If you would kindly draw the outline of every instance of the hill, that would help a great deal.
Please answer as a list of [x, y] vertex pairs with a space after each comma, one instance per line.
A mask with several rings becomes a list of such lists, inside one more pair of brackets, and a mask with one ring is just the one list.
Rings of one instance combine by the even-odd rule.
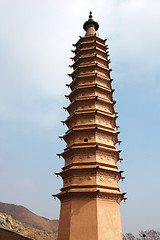
[[57, 232], [51, 232], [39, 230], [34, 228], [28, 227], [19, 221], [14, 219], [9, 215], [5, 213], [1, 213], [0, 211], [0, 240], [14, 240], [12, 239], [19, 240], [17, 239], [21, 240], [25, 239], [30, 240], [56, 240], [57, 238]]
[[0, 212], [5, 213], [11, 216], [15, 219], [23, 223], [27, 226], [29, 227], [38, 229], [44, 231], [52, 232], [56, 232], [58, 229], [58, 220], [51, 220], [37, 215], [30, 211], [26, 208], [23, 206], [12, 204], [11, 204], [0, 202]]

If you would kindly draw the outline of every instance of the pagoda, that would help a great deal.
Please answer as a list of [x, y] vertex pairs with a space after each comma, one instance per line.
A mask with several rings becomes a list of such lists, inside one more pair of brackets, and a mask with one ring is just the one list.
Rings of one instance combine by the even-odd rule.
[[75, 47], [73, 60], [73, 65], [71, 65], [73, 72], [69, 75], [72, 79], [71, 83], [66, 85], [71, 89], [70, 95], [65, 96], [69, 99], [70, 103], [65, 109], [69, 114], [68, 118], [61, 122], [67, 125], [68, 129], [62, 137], [66, 143], [66, 147], [62, 153], [57, 155], [64, 157], [65, 163], [61, 171], [55, 175], [60, 175], [63, 180], [63, 186], [58, 194], [53, 196], [60, 198], [61, 204], [58, 236], [58, 240], [118, 240], [122, 239], [121, 225], [119, 205], [121, 200], [125, 200], [124, 194], [120, 192], [118, 185], [119, 179], [123, 180], [122, 173], [117, 166], [117, 162], [122, 160], [120, 157], [121, 150], [117, 150], [115, 145], [122, 142], [118, 140], [118, 132], [114, 130], [118, 129], [116, 122], [117, 114], [114, 108], [116, 101], [113, 100], [112, 80], [110, 76], [111, 69], [109, 67], [110, 60], [108, 58], [108, 45], [106, 45], [106, 41], [97, 36], [96, 32], [99, 27], [98, 23], [94, 21], [90, 11], [89, 20], [84, 23], [83, 27], [86, 32], [85, 36], [80, 38], [77, 43], [72, 45]]

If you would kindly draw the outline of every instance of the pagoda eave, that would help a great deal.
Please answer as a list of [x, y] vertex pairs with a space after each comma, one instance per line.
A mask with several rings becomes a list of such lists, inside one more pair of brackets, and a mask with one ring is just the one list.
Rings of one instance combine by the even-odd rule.
[[[99, 124], [87, 124], [83, 125], [78, 125], [74, 127], [74, 130], [78, 129], [79, 130], [83, 130], [85, 125], [86, 128], [91, 128], [96, 129], [94, 128], [98, 127], [98, 129], [102, 129], [106, 132], [107, 131], [111, 132], [110, 131], [112, 132], [113, 130], [113, 128], [107, 127], [103, 125]], [[69, 130], [72, 130], [72, 128], [69, 128]]]
[[78, 57], [74, 64], [72, 65], [73, 69], [76, 69], [78, 65], [79, 67], [81, 63], [84, 63], [84, 61], [93, 61], [97, 60], [101, 62], [101, 61], [105, 64], [111, 63], [110, 62], [110, 60], [105, 58], [100, 55], [96, 53], [95, 55], [94, 53], [86, 56], [81, 55], [83, 56]]
[[68, 117], [64, 122], [65, 123], [68, 125], [70, 123], [68, 122], [72, 120], [71, 119], [83, 114], [86, 115], [86, 114], [101, 115], [105, 116], [113, 120], [114, 126], [115, 128], [116, 126], [115, 117], [109, 113], [104, 112], [106, 111], [101, 111], [97, 109], [95, 110], [90, 110], [79, 112], [75, 112]]
[[106, 71], [106, 73], [109, 73], [113, 70], [111, 69], [110, 69], [100, 64], [92, 64], [88, 65], [83, 65], [83, 66], [81, 65], [74, 70], [71, 75], [73, 79], [77, 74], [78, 74], [82, 76], [85, 74], [80, 71], [85, 71], [87, 68], [88, 72], [91, 68], [91, 70], [96, 72], [104, 70], [102, 71]]
[[77, 49], [82, 42], [87, 42], [85, 41], [89, 39], [93, 40], [91, 39], [95, 40], [95, 39], [102, 43], [103, 44], [105, 44], [105, 41], [101, 38], [96, 35], [88, 35], [90, 36], [85, 36], [82, 38], [81, 36], [80, 38], [75, 45], [76, 45], [76, 47]]
[[85, 42], [81, 42], [77, 48], [76, 46], [76, 49], [80, 49], [85, 47], [86, 49], [86, 46], [90, 45], [88, 46], [90, 46], [94, 45], [92, 46], [97, 46], [101, 48], [105, 51], [106, 50], [105, 45], [105, 44], [100, 42], [95, 39], [90, 41]]
[[106, 55], [106, 52], [99, 48], [95, 47], [94, 48], [92, 47], [93, 48], [89, 48], [79, 51], [81, 50], [78, 51], [74, 57], [75, 62], [78, 58], [79, 57], [83, 55], [89, 55], [93, 53], [95, 54], [99, 54], [103, 56], [104, 55]]
[[78, 145], [80, 146], [73, 144], [75, 145], [71, 145], [71, 146], [64, 149], [64, 153], [63, 151], [60, 155], [65, 159], [65, 154], [72, 151], [80, 149], [82, 150], [85, 149], [83, 150], [88, 149], [94, 149], [109, 153], [113, 154], [117, 156], [117, 161], [121, 160], [120, 159], [119, 152], [116, 148], [111, 148], [107, 145], [97, 144]]
[[62, 168], [63, 171], [72, 167], [73, 166], [93, 166], [97, 165], [95, 166], [110, 168], [118, 170], [116, 169], [118, 169], [117, 165], [110, 164], [106, 163], [98, 162], [100, 161], [97, 161], [93, 162], [87, 162], [79, 163], [77, 162], [71, 163], [67, 165], [66, 165], [63, 167]]
[[120, 192], [120, 191], [118, 187], [114, 187], [99, 185], [82, 185], [84, 184], [80, 185], [73, 184], [67, 187], [64, 187], [60, 189], [62, 193], [63, 192], [68, 190], [71, 191], [75, 191], [79, 190], [79, 192], [80, 192], [85, 189], [89, 190], [90, 189], [97, 189], [98, 191], [102, 191], [102, 190], [107, 193], [112, 193], [116, 194]]
[[97, 189], [91, 189], [93, 190], [88, 189], [84, 189], [86, 190], [82, 192], [74, 191], [67, 191], [58, 193], [56, 196], [57, 197], [61, 200], [60, 201], [68, 200], [72, 198], [94, 198], [108, 200], [113, 201], [117, 201], [120, 205], [120, 202], [124, 199], [124, 195], [123, 197], [122, 193], [114, 193], [116, 194], [111, 193], [107, 193], [103, 191], [97, 191]]
[[85, 79], [90, 77], [94, 78], [92, 77], [103, 79], [109, 81], [110, 81], [110, 79], [102, 74], [95, 72], [93, 73], [85, 73], [84, 75], [74, 76], [77, 78], [73, 79], [73, 82], [72, 80], [71, 85], [78, 79], [80, 78], [85, 80]]
[[[92, 101], [96, 102], [94, 103], [99, 102], [110, 105], [110, 106], [112, 109], [112, 113], [108, 113], [107, 111], [99, 110], [100, 109], [95, 106], [93, 106], [95, 107], [91, 109], [89, 108], [85, 110], [84, 109], [80, 110], [77, 110], [73, 111], [74, 114], [80, 112], [78, 113], [86, 112], [86, 110], [89, 111], [89, 112], [94, 110], [94, 111], [98, 110], [96, 111], [102, 111], [107, 113], [105, 114], [109, 114], [114, 117], [114, 116], [111, 114], [115, 112], [114, 110], [113, 101], [108, 100], [104, 98], [100, 97], [92, 96], [94, 97], [80, 97], [71, 102], [67, 108], [64, 109], [67, 110], [71, 115], [71, 110], [74, 105], [78, 103], [76, 102], [88, 101]], [[69, 118], [71, 116], [70, 114]]]
[[99, 50], [104, 53], [106, 54], [106, 49], [104, 48], [102, 49], [101, 47], [94, 45], [96, 46], [91, 47], [93, 46], [89, 47], [87, 47], [82, 49], [78, 48], [74, 51], [72, 52], [75, 52], [75, 56], [79, 56], [77, 55], [81, 52], [84, 53], [85, 51], [92, 50]]
[[66, 131], [65, 135], [62, 137], [64, 138], [68, 135], [72, 133], [74, 131], [82, 131], [80, 132], [85, 131], [87, 131], [94, 130], [98, 132], [98, 131], [107, 133], [112, 135], [117, 136], [117, 133], [112, 129], [113, 130], [109, 130], [107, 127], [107, 129], [103, 127], [97, 127], [99, 126], [93, 127], [89, 125], [87, 126], [89, 127], [85, 126], [80, 128], [79, 129], [77, 125], [76, 129], [75, 127]]
[[80, 90], [89, 89], [90, 88], [94, 88], [95, 90], [95, 88], [106, 91], [106, 92], [110, 93], [113, 91], [108, 88], [96, 83], [94, 83], [92, 84], [82, 85], [77, 87], [70, 93], [69, 97], [70, 97], [76, 92]]
[[61, 173], [56, 173], [57, 177], [58, 175], [60, 176], [64, 179], [65, 177], [76, 176], [78, 174], [82, 176], [82, 172], [84, 174], [88, 173], [97, 174], [112, 174], [112, 176], [116, 176], [118, 182], [122, 177], [123, 179], [122, 175], [123, 171], [119, 171], [117, 165], [111, 165], [96, 161], [97, 162], [84, 162], [80, 164], [76, 162], [74, 162], [62, 168], [63, 171], [59, 172]]

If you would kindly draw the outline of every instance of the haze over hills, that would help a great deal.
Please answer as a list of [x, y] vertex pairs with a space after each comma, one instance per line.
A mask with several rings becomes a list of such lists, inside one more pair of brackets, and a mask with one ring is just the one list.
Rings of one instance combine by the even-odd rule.
[[34, 228], [45, 231], [52, 232], [50, 231], [56, 232], [58, 229], [58, 220], [51, 220], [37, 215], [33, 213], [29, 210], [23, 206], [12, 204], [11, 204], [0, 202], [0, 212], [5, 213], [11, 216], [15, 219], [23, 223], [27, 226], [33, 228]]

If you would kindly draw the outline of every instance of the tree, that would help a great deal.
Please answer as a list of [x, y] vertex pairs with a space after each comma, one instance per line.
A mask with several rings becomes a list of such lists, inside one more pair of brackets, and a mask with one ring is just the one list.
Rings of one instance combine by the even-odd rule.
[[160, 232], [155, 230], [153, 230], [141, 231], [143, 230], [139, 231], [138, 237], [134, 235], [131, 233], [127, 233], [123, 235], [123, 240], [160, 240]]
[[131, 233], [125, 233], [127, 234], [123, 235], [123, 240], [136, 240], [137, 238]]
[[[144, 231], [140, 230], [142, 231], [139, 231], [139, 236], [140, 238], [137, 239], [153, 240], [160, 240], [160, 232], [159, 232], [155, 230]], [[147, 236], [144, 238], [142, 238], [143, 234]]]

